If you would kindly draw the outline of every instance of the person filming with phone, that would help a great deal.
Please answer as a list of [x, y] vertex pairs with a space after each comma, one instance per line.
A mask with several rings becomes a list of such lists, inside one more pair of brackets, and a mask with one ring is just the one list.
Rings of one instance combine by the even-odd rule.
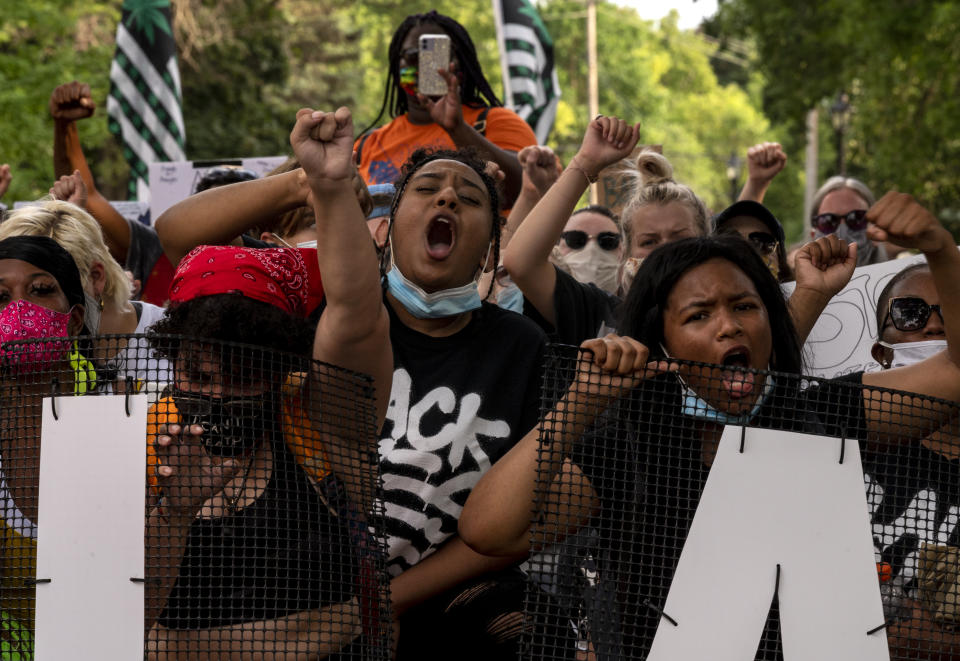
[[[496, 163], [504, 173], [505, 206], [510, 207], [520, 191], [522, 170], [516, 155], [525, 146], [536, 144], [536, 137], [529, 125], [514, 112], [504, 107], [483, 74], [473, 42], [464, 27], [450, 17], [431, 11], [408, 16], [394, 33], [388, 49], [389, 67], [382, 105], [378, 115], [355, 143], [358, 167], [368, 185], [393, 183], [399, 179], [401, 166], [416, 148], [428, 147], [449, 149], [471, 147], [478, 149], [483, 157]], [[387, 111], [393, 120], [381, 127], [375, 128]]]

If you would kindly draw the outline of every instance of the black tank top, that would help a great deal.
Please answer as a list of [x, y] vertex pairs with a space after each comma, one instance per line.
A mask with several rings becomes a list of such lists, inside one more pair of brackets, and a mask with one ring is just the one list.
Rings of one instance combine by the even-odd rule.
[[274, 441], [271, 445], [273, 453], [273, 472], [265, 490], [255, 502], [233, 515], [214, 519], [195, 519], [190, 529], [178, 577], [158, 622], [165, 627], [175, 629], [211, 628], [253, 621], [268, 620], [349, 600], [356, 591], [357, 555], [350, 542], [347, 522], [332, 514], [284, 443]]

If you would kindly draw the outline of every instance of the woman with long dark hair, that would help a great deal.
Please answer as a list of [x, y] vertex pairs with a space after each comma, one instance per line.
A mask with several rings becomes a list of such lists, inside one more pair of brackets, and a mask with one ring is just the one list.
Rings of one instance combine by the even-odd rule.
[[[513, 554], [531, 548], [531, 533], [547, 542], [581, 526], [594, 515], [616, 534], [609, 540], [611, 559], [606, 569], [617, 592], [624, 648], [629, 658], [643, 658], [649, 650], [684, 542], [726, 424], [752, 426], [859, 440], [867, 453], [892, 443], [917, 442], [955, 416], [960, 395], [960, 319], [957, 305], [945, 306], [948, 349], [912, 366], [809, 384], [800, 379], [800, 343], [775, 281], [756, 252], [738, 237], [684, 239], [658, 249], [645, 260], [624, 303], [620, 328], [625, 335], [585, 341], [581, 348], [593, 355], [584, 358], [575, 382], [541, 424], [540, 433], [531, 433], [486, 474], [473, 492], [460, 521], [460, 533], [472, 548], [490, 554]], [[889, 194], [870, 211], [873, 238], [916, 248], [926, 254], [941, 300], [954, 303], [960, 295], [960, 256], [949, 233], [909, 196]], [[890, 393], [884, 388], [896, 388], [907, 393]], [[776, 640], [769, 629], [765, 641]]]

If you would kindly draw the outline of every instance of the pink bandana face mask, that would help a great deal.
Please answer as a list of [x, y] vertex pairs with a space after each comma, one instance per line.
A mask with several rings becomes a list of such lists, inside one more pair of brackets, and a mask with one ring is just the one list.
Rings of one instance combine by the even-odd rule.
[[[0, 313], [0, 344], [28, 340], [67, 337], [70, 314], [58, 312], [30, 302], [22, 298], [7, 305]], [[41, 342], [18, 344], [13, 347], [3, 346], [0, 350], [0, 355], [10, 364], [19, 366], [20, 370], [27, 372], [39, 371], [59, 361], [69, 349], [69, 342], [45, 341]]]

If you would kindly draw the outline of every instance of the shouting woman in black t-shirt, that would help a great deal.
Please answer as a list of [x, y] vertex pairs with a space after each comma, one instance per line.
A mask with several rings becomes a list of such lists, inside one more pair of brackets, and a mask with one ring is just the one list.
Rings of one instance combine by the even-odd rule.
[[[394, 371], [391, 401], [380, 437], [380, 459], [387, 518], [388, 558], [394, 614], [399, 622], [398, 658], [515, 658], [523, 594], [522, 581], [510, 570], [511, 560], [485, 558], [469, 549], [456, 534], [460, 512], [475, 482], [537, 423], [544, 335], [530, 320], [485, 301], [477, 283], [483, 271], [497, 262], [501, 225], [497, 185], [485, 162], [469, 152], [418, 150], [405, 165], [392, 206], [388, 233], [390, 269], [385, 273], [385, 299], [391, 318]], [[499, 572], [493, 580], [484, 580], [482, 589], [467, 591], [465, 582], [492, 571]]]
[[[578, 379], [542, 422], [540, 431], [527, 435], [477, 484], [460, 520], [460, 534], [474, 550], [496, 555], [518, 553], [531, 548], [531, 532], [577, 530], [590, 516], [617, 517], [609, 550], [615, 564], [632, 568], [626, 573], [614, 571], [626, 658], [643, 658], [651, 644], [676, 563], [726, 423], [860, 439], [869, 447], [920, 439], [958, 413], [955, 405], [929, 399], [960, 400], [960, 308], [944, 305], [948, 348], [916, 365], [857, 377], [863, 388], [828, 381], [805, 389], [798, 376], [801, 368], [800, 345], [776, 283], [750, 245], [734, 238], [685, 239], [659, 249], [646, 260], [624, 305], [623, 336], [586, 341], [581, 348], [592, 353]], [[960, 257], [948, 232], [908, 195], [889, 194], [869, 212], [873, 237], [920, 249], [926, 256], [942, 301], [960, 301]], [[875, 391], [895, 387], [922, 397]], [[762, 369], [787, 373], [776, 382]], [[532, 527], [530, 511], [544, 512]], [[697, 370], [685, 361], [708, 363]], [[629, 412], [619, 417], [614, 402]]]

